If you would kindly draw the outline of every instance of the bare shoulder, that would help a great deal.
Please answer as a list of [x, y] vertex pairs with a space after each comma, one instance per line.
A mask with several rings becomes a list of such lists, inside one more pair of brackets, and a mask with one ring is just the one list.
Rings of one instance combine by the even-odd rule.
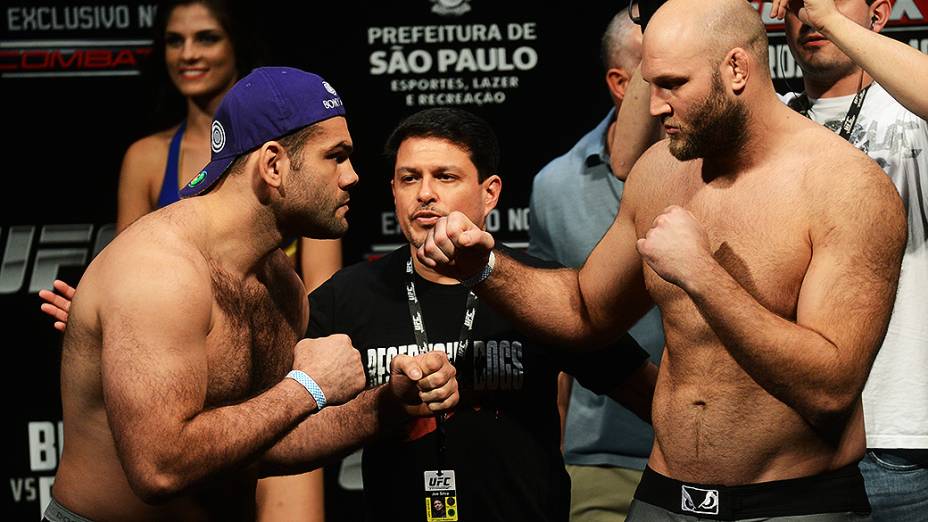
[[109, 309], [119, 313], [134, 306], [145, 307], [150, 314], [169, 313], [162, 307], [175, 307], [179, 309], [204, 309], [208, 312], [211, 298], [209, 266], [204, 256], [191, 239], [185, 235], [184, 229], [174, 226], [169, 217], [159, 212], [144, 217], [116, 237], [97, 257], [88, 269], [95, 281], [95, 292], [98, 296], [101, 310]]
[[650, 146], [642, 155], [634, 165], [629, 175], [630, 180], [633, 174], [638, 174], [638, 183], [653, 181], [653, 178], [659, 177], [659, 173], [671, 170], [679, 170], [683, 163], [673, 157], [669, 149], [669, 139], [663, 139]]
[[805, 167], [802, 181], [817, 200], [831, 204], [846, 203], [883, 206], [890, 208], [898, 206], [901, 210], [901, 199], [891, 180], [875, 161], [836, 134], [822, 127], [823, 133], [817, 133], [804, 140], [799, 156], [803, 159]]
[[127, 175], [148, 177], [154, 175], [160, 176], [167, 164], [167, 157], [171, 139], [177, 127], [175, 127], [145, 137], [131, 144], [124, 155], [122, 168], [123, 176]]
[[852, 230], [863, 242], [882, 237], [881, 243], [892, 248], [906, 244], [906, 217], [901, 197], [889, 177], [876, 162], [831, 131], [823, 129], [824, 134], [815, 134], [802, 145], [805, 168], [802, 176], [803, 192], [806, 196], [807, 206], [811, 211], [810, 218], [813, 230], [817, 227], [825, 233], [844, 228]]
[[677, 178], [685, 174], [685, 166], [691, 162], [684, 163], [676, 159], [669, 151], [669, 140], [664, 139], [651, 146], [637, 161], [630, 172], [625, 184], [622, 207], [631, 204], [639, 206], [659, 203], [668, 200], [667, 189], [671, 187], [678, 187], [682, 185]]

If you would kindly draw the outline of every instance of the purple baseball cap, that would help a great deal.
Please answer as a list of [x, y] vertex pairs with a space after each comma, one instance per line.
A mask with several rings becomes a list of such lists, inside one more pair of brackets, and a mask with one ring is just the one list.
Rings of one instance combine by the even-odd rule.
[[217, 110], [211, 129], [211, 161], [189, 182], [179, 192], [181, 199], [204, 193], [220, 179], [237, 157], [272, 140], [278, 139], [298, 129], [346, 113], [342, 101], [335, 90], [318, 75], [290, 67], [261, 67], [254, 70], [235, 84], [226, 94]]

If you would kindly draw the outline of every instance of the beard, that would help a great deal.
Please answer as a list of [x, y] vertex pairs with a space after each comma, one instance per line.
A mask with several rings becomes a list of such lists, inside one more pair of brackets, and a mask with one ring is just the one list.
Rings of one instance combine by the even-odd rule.
[[342, 237], [348, 231], [348, 223], [344, 214], [339, 215], [340, 208], [347, 200], [347, 195], [341, 191], [333, 192], [330, 187], [318, 182], [315, 176], [310, 178], [314, 181], [308, 186], [291, 186], [289, 195], [285, 204], [285, 209], [279, 213], [278, 217], [281, 229], [288, 236], [304, 236], [316, 239], [334, 239]]
[[334, 239], [342, 237], [347, 231], [348, 227], [348, 223], [345, 215], [339, 215], [340, 206], [345, 203], [345, 199], [338, 199], [330, 193], [324, 193], [319, 189], [312, 200], [313, 210], [312, 216], [308, 223], [310, 231], [309, 237], [317, 239]]
[[668, 149], [677, 160], [684, 161], [736, 153], [745, 138], [748, 117], [747, 110], [741, 101], [726, 99], [719, 74], [714, 73], [711, 91], [694, 109], [690, 119], [693, 123], [679, 126], [680, 132], [675, 136], [671, 136]]

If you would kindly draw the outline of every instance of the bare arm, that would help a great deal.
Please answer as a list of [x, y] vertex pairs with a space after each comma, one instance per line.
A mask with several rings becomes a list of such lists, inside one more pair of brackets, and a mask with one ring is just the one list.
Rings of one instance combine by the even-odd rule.
[[300, 269], [307, 292], [311, 292], [321, 284], [327, 280], [342, 267], [342, 247], [340, 239], [330, 240], [322, 240], [303, 237], [300, 241]]
[[661, 139], [662, 131], [659, 119], [654, 117], [650, 114], [649, 102], [650, 98], [649, 85], [641, 78], [640, 67], [634, 73], [625, 92], [625, 96], [619, 109], [610, 145], [610, 162], [613, 174], [620, 180], [626, 180], [633, 166], [649, 147]]
[[765, 390], [797, 411], [807, 422], [826, 433], [838, 428], [856, 404], [888, 324], [906, 238], [905, 217], [900, 200], [889, 180], [871, 161], [856, 155], [832, 164], [845, 180], [841, 181], [818, 172], [809, 175], [832, 179], [830, 187], [823, 182], [809, 193], [825, 194], [809, 213], [812, 257], [800, 290], [795, 322], [779, 316], [758, 303], [712, 256], [704, 230], [686, 210], [674, 206], [655, 219], [654, 226], [638, 244], [644, 259], [661, 277], [685, 290], [710, 326], [740, 366]]
[[[210, 409], [206, 403], [210, 371], [206, 340], [212, 325], [212, 294], [208, 275], [186, 257], [161, 253], [156, 256], [141, 253], [119, 259], [126, 268], [110, 270], [100, 312], [103, 336], [102, 359], [102, 381], [107, 414], [121, 461], [132, 489], [147, 502], [158, 502], [182, 493], [202, 481], [253, 462], [317, 407], [307, 391], [293, 379], [285, 379], [262, 394], [239, 403]], [[336, 350], [318, 344], [295, 353], [295, 365], [314, 377], [333, 403], [343, 402], [363, 388], [364, 376], [356, 350], [346, 341]], [[323, 363], [319, 368], [309, 368], [308, 358], [345, 365], [348, 375]], [[340, 386], [326, 382], [344, 378], [355, 391], [344, 393]]]
[[311, 421], [303, 423], [264, 455], [261, 471], [262, 476], [288, 474], [318, 467], [345, 456], [373, 440], [383, 431], [398, 426], [408, 418], [394, 397], [390, 395], [386, 384], [363, 392], [353, 400], [339, 407], [327, 408], [312, 417]]
[[[891, 9], [889, 2], [880, 2], [875, 8], [872, 29], [859, 25], [838, 11], [833, 0], [805, 0], [796, 4], [804, 7], [797, 12], [800, 20], [816, 28], [881, 85], [885, 88], [890, 95], [909, 110], [923, 119], [928, 119], [928, 97], [923, 86], [928, 85], [928, 55], [904, 43], [879, 34], [888, 20]], [[785, 4], [785, 0], [778, 1]]]
[[139, 218], [155, 210], [157, 195], [152, 193], [153, 181], [161, 179], [166, 165], [167, 150], [159, 146], [156, 137], [147, 137], [131, 145], [124, 156], [120, 172], [117, 196], [117, 209], [116, 230], [118, 234]]
[[[615, 221], [579, 271], [572, 269], [545, 269], [529, 267], [519, 263], [499, 251], [495, 252], [496, 263], [492, 275], [475, 288], [479, 295], [524, 331], [538, 332], [552, 344], [597, 346], [613, 340], [635, 323], [652, 305], [643, 280], [640, 258], [635, 248], [634, 208], [640, 196], [634, 173], [626, 185], [620, 212]], [[452, 277], [463, 280], [478, 272], [486, 265], [489, 254], [495, 243], [491, 235], [477, 227], [461, 213], [454, 212], [437, 222], [417, 254], [421, 262]]]
[[[573, 345], [600, 345], [615, 339], [640, 317], [650, 306], [641, 276], [640, 262], [633, 247], [629, 250], [625, 246], [634, 244], [634, 235], [628, 236], [628, 227], [634, 228], [632, 224], [617, 221], [599, 244], [582, 269], [545, 269], [526, 266], [497, 250], [495, 266], [492, 276], [476, 287], [477, 294], [525, 331], [538, 332], [554, 344]], [[449, 227], [459, 226], [461, 219], [467, 220], [462, 214], [448, 216]], [[445, 256], [441, 253], [420, 254], [420, 259], [427, 255]], [[597, 250], [601, 250], [600, 257], [594, 258]], [[467, 277], [458, 275], [461, 280]]]
[[403, 424], [413, 416], [426, 416], [446, 411], [458, 403], [458, 395], [454, 369], [443, 352], [430, 352], [414, 357], [399, 355], [391, 360], [391, 375], [388, 383], [361, 393], [358, 397], [339, 407], [326, 409], [303, 422], [263, 456], [261, 472], [265, 475], [287, 474], [314, 468], [346, 455], [373, 440], [379, 435]]

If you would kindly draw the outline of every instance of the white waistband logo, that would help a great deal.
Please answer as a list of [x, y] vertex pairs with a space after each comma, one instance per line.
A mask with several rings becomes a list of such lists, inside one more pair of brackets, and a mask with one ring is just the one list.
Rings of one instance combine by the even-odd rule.
[[[684, 485], [681, 485], [682, 498], [681, 499], [681, 509], [686, 512], [700, 514], [719, 515], [719, 494], [718, 490], [714, 490], [702, 489]], [[697, 506], [696, 500], [700, 501]]]

